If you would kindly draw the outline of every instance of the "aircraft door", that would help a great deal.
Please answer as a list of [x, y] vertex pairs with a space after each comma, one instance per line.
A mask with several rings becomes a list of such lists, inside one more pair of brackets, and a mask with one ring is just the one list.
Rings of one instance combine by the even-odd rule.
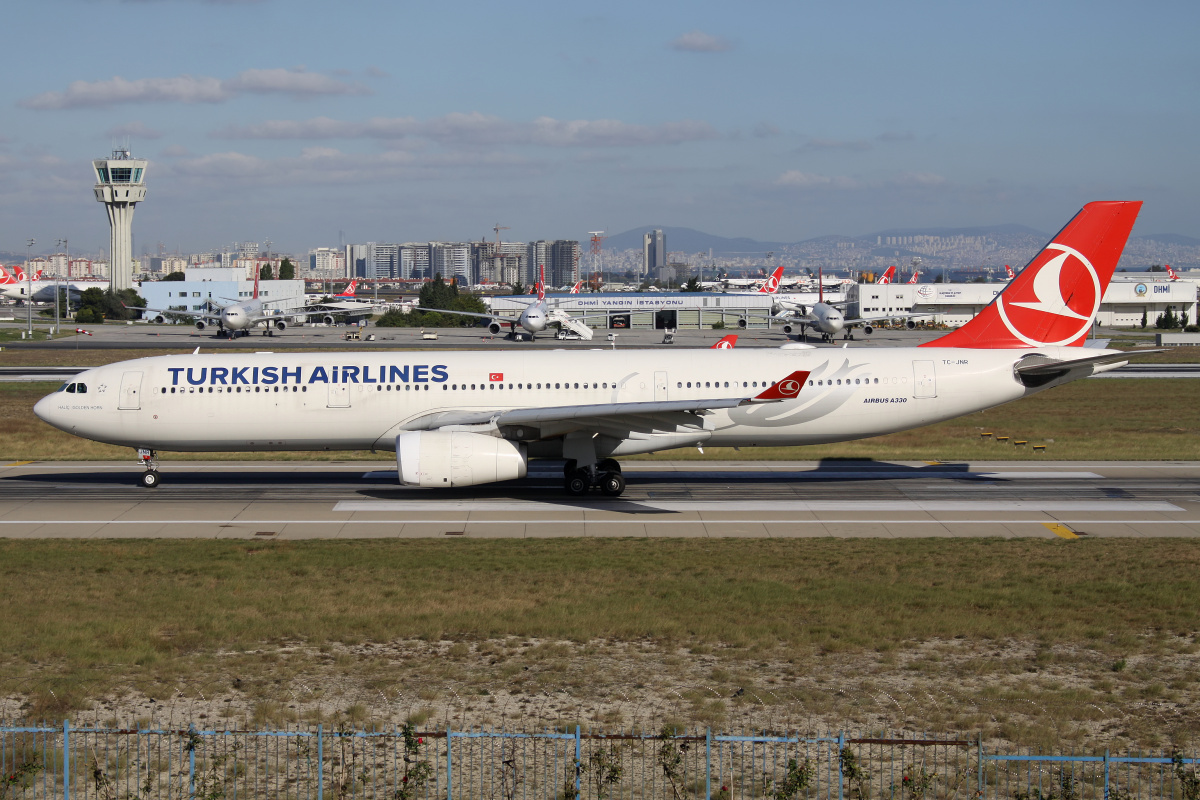
[[933, 360], [915, 360], [913, 364], [914, 378], [914, 398], [932, 398], [936, 397], [935, 369]]
[[135, 410], [140, 409], [140, 386], [143, 374], [141, 371], [130, 371], [123, 373], [121, 383], [118, 408], [124, 410]]
[[668, 399], [667, 371], [656, 371], [654, 374], [654, 401], [664, 401]]
[[328, 398], [327, 407], [334, 408], [347, 408], [351, 406], [350, 402], [349, 385], [345, 384], [330, 384], [328, 388]]

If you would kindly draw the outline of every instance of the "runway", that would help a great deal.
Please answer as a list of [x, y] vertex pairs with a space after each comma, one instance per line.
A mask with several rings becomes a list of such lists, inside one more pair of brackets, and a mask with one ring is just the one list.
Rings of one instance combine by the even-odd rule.
[[502, 484], [437, 491], [400, 487], [389, 461], [364, 462], [164, 462], [162, 487], [150, 490], [135, 485], [139, 467], [131, 463], [21, 462], [0, 465], [0, 538], [234, 538], [259, 540], [325, 538], [761, 537], [1030, 537], [1075, 539], [1091, 537], [1188, 537], [1200, 535], [1200, 462], [990, 462], [982, 463], [868, 462], [625, 462], [628, 489], [622, 498], [569, 498], [561, 490], [561, 468], [553, 462], [538, 464], [526, 479]]

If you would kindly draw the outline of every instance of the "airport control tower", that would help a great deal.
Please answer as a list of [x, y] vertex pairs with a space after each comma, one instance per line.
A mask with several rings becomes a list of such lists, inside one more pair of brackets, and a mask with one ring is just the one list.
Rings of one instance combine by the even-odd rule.
[[96, 175], [95, 195], [97, 200], [105, 204], [110, 223], [110, 265], [111, 287], [114, 291], [129, 288], [133, 285], [131, 224], [136, 204], [145, 198], [146, 190], [144, 178], [148, 161], [132, 158], [129, 149], [116, 149], [108, 159], [93, 160], [93, 164]]

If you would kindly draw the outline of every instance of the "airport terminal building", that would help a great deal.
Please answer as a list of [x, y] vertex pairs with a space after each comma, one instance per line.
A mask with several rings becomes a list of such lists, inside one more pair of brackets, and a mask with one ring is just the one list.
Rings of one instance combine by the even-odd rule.
[[[545, 298], [550, 309], [557, 308], [572, 316], [585, 318], [588, 325], [597, 329], [625, 329], [709, 328], [723, 320], [728, 327], [736, 326], [739, 318], [745, 317], [749, 328], [765, 328], [777, 324], [762, 318], [771, 313], [772, 297], [761, 294], [648, 292], [644, 293], [599, 293], [568, 295], [550, 295]], [[844, 303], [847, 317], [884, 320], [898, 313], [928, 314], [933, 321], [952, 326], [962, 325], [986, 307], [1007, 284], [1002, 283], [924, 284], [852, 284], [844, 292], [825, 292], [825, 302]], [[1197, 321], [1197, 295], [1200, 280], [1132, 278], [1120, 274], [1108, 286], [1098, 313], [1098, 323], [1105, 326], [1139, 326], [1144, 315], [1149, 325], [1170, 307], [1177, 314], [1186, 313], [1190, 321]], [[515, 316], [534, 298], [528, 295], [490, 297], [492, 311]], [[808, 306], [818, 301], [816, 292], [781, 292], [781, 296]]]
[[[210, 310], [210, 303], [217, 308], [253, 299], [254, 281], [245, 279], [245, 270], [240, 268], [204, 268], [186, 270], [186, 281], [143, 281], [139, 293], [146, 300], [148, 308], [197, 312]], [[299, 308], [305, 305], [305, 284], [303, 280], [271, 280], [259, 282], [259, 298], [283, 308]], [[154, 314], [144, 313], [143, 318], [152, 318]]]

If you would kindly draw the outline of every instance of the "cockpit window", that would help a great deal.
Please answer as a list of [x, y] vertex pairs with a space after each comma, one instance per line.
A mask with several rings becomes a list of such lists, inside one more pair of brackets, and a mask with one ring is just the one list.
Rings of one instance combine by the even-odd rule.
[[63, 384], [58, 391], [63, 392], [73, 391], [72, 384]]
[[86, 384], [82, 383], [75, 384], [76, 390], [75, 388], [76, 393], [87, 393], [87, 388]]

